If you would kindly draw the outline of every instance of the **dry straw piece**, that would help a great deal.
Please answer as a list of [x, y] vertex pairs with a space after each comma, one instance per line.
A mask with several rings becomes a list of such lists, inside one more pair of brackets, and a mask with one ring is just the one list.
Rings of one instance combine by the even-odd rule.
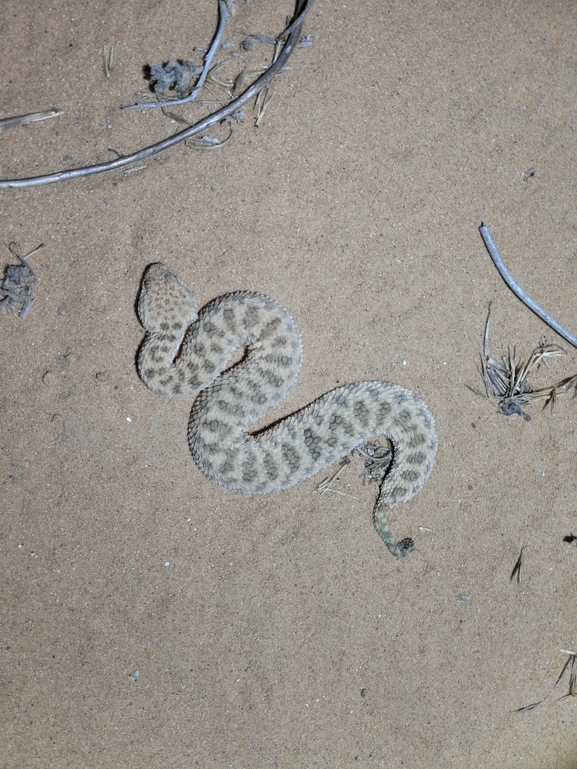
[[480, 372], [485, 386], [485, 394], [468, 385], [472, 392], [488, 399], [495, 404], [499, 412], [507, 416], [518, 415], [528, 421], [532, 417], [522, 409], [536, 400], [545, 400], [544, 406], [554, 406], [557, 396], [573, 388], [577, 388], [577, 375], [569, 377], [552, 386], [534, 390], [529, 383], [529, 376], [542, 365], [547, 366], [547, 359], [567, 354], [565, 350], [559, 346], [548, 342], [544, 337], [527, 359], [518, 358], [516, 348], [509, 347], [507, 353], [500, 359], [493, 358], [490, 354], [489, 345], [489, 327], [491, 308], [490, 303], [486, 322]]

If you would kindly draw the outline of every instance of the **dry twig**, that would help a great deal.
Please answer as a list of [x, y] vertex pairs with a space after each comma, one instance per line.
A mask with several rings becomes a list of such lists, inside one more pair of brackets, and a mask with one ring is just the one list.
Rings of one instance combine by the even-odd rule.
[[0, 119], [0, 133], [9, 129], [12, 128], [36, 122], [42, 121], [63, 115], [65, 112], [56, 109], [52, 109], [47, 111], [37, 112], [27, 114], [8, 118]]
[[543, 321], [553, 329], [568, 342], [577, 348], [577, 338], [566, 329], [545, 310], [539, 305], [521, 288], [512, 276], [505, 265], [498, 251], [487, 226], [483, 223], [480, 228], [480, 233], [486, 247], [496, 267], [504, 281], [517, 297]]

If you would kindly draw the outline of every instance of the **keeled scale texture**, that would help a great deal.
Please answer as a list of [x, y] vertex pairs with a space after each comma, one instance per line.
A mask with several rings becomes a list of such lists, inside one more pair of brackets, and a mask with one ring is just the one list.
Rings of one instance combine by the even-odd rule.
[[[389, 509], [412, 498], [422, 487], [433, 467], [437, 446], [435, 422], [426, 404], [410, 390], [395, 384], [378, 381], [353, 383], [330, 391], [305, 408], [257, 434], [250, 435], [247, 430], [282, 401], [295, 384], [301, 367], [302, 345], [298, 329], [288, 312], [273, 300], [259, 293], [239, 292], [216, 298], [198, 316], [196, 302], [188, 287], [165, 264], [151, 264], [144, 273], [138, 307], [139, 315], [147, 333], [138, 355], [138, 371], [143, 382], [156, 394], [172, 397], [196, 396], [188, 427], [189, 446], [195, 462], [208, 478], [227, 488], [249, 494], [268, 493], [292, 486], [324, 469], [375, 436], [385, 436], [393, 442], [393, 462], [381, 486], [374, 512], [375, 527], [395, 557], [405, 556], [414, 546], [410, 539], [397, 544], [386, 522]], [[240, 363], [224, 372], [226, 366], [236, 348], [247, 347], [247, 353]]]

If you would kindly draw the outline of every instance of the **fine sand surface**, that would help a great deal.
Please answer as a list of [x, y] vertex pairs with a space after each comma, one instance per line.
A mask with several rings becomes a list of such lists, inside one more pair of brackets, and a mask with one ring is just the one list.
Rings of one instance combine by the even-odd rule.
[[[509, 344], [525, 355], [545, 336], [569, 351], [534, 378], [540, 387], [577, 373], [577, 353], [518, 301], [496, 272], [477, 230], [484, 220], [518, 282], [559, 321], [577, 334], [577, 7], [574, 2], [413, 2], [317, 0], [304, 25], [313, 45], [295, 49], [258, 129], [249, 105], [228, 146], [210, 151], [177, 145], [142, 166], [47, 186], [0, 191], [0, 268], [15, 261], [6, 245], [15, 241], [22, 256], [44, 244], [29, 260], [37, 275], [34, 306], [24, 321], [0, 307], [1, 479], [0, 769], [194, 767], [566, 768], [577, 767], [577, 698], [569, 697], [569, 669], [553, 690], [570, 650], [577, 650], [577, 550], [563, 539], [577, 530], [577, 400], [562, 395], [552, 412], [531, 405], [532, 420], [504, 416], [465, 386], [483, 387], [477, 370], [487, 309], [492, 301], [491, 352], [501, 355]], [[134, 310], [142, 272], [152, 262], [165, 261], [191, 286], [201, 306], [220, 294], [245, 288], [271, 295], [290, 311], [303, 334], [304, 364], [295, 390], [269, 419], [278, 419], [340, 384], [377, 378], [410, 387], [426, 401], [438, 422], [439, 450], [433, 473], [418, 495], [392, 512], [394, 535], [416, 539], [415, 553], [395, 562], [371, 526], [375, 486], [362, 484], [362, 462], [355, 460], [325, 496], [313, 493], [322, 476], [275, 494], [251, 498], [219, 488], [196, 469], [186, 444], [190, 400], [165, 400], [149, 392], [136, 375], [135, 355], [144, 334]], [[119, 110], [145, 92], [144, 66], [184, 57], [200, 63], [217, 25], [217, 0], [4, 0], [0, 6], [1, 118], [57, 107], [65, 115], [0, 133], [0, 178], [25, 177], [109, 160], [169, 136], [183, 127], [158, 111]], [[294, 7], [281, 0], [239, 1], [217, 60], [236, 52], [248, 33], [275, 36]], [[217, 108], [213, 101], [179, 110], [192, 121]], [[271, 47], [255, 41], [253, 71], [270, 59]], [[104, 76], [102, 51], [116, 49], [109, 79]], [[232, 60], [214, 76], [229, 80], [239, 59]], [[509, 577], [523, 547], [520, 581]]]

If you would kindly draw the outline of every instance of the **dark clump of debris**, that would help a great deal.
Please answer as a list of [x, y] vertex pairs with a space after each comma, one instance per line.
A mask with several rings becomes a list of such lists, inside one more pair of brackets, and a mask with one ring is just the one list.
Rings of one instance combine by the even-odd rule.
[[192, 91], [193, 85], [193, 81], [203, 72], [203, 67], [195, 64], [186, 58], [181, 60], [172, 60], [164, 64], [158, 64], [150, 66], [150, 71], [149, 80], [156, 94], [163, 94], [170, 90], [174, 90], [178, 97], [185, 97]]
[[6, 266], [4, 278], [0, 279], [0, 306], [12, 311], [22, 320], [28, 315], [34, 302], [34, 298], [31, 293], [32, 288], [36, 280], [36, 276], [27, 259], [44, 245], [42, 244], [24, 257], [19, 255], [16, 251], [16, 244], [11, 242], [8, 246], [11, 253], [19, 260], [19, 264]]

